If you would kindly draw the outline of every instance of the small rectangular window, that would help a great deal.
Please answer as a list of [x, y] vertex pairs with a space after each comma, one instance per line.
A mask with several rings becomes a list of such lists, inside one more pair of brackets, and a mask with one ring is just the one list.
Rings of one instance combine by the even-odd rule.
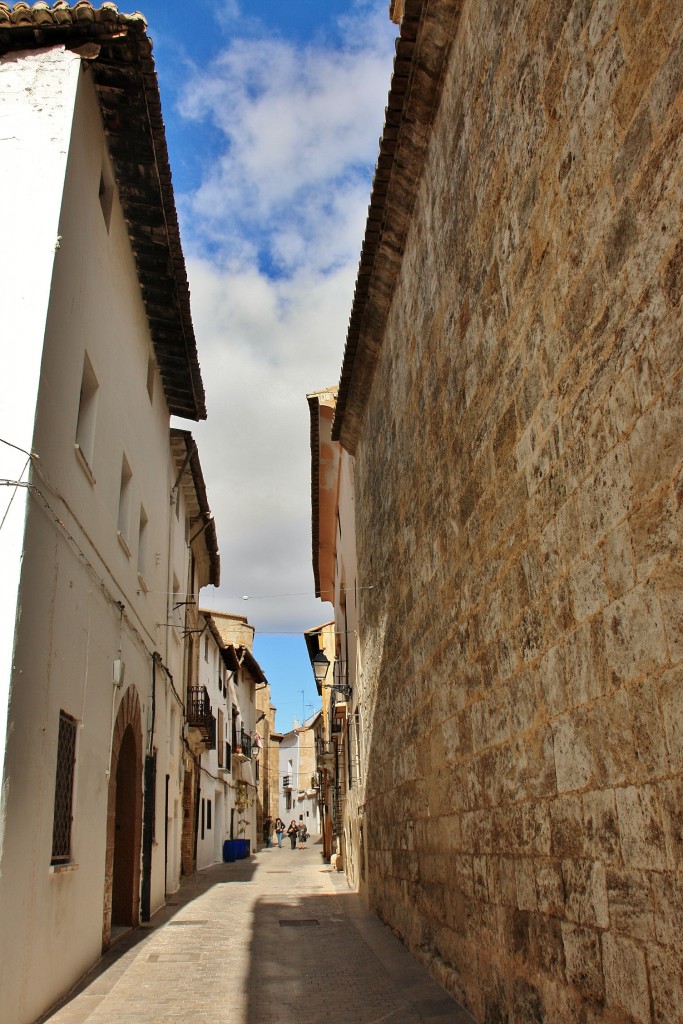
[[140, 511], [138, 541], [138, 566], [137, 570], [140, 576], [144, 577], [147, 569], [147, 551], [148, 529], [148, 519], [144, 507], [140, 506]]
[[154, 357], [150, 355], [147, 368], [147, 383], [146, 381], [147, 390], [150, 402], [153, 402], [156, 365]]
[[172, 705], [170, 708], [169, 735], [169, 754], [174, 756], [176, 747], [176, 740], [177, 718], [175, 709]]
[[208, 635], [205, 635], [204, 654], [204, 659], [208, 664], [209, 658], [209, 640]]
[[101, 170], [98, 194], [107, 232], [110, 230], [111, 217], [113, 204], [114, 190], [114, 183], [112, 174], [106, 157], [104, 158]]
[[203, 840], [205, 836], [205, 819], [206, 803], [205, 798], [201, 798], [201, 839]]
[[52, 852], [51, 864], [67, 863], [71, 857], [71, 844], [73, 797], [77, 721], [63, 711], [60, 710], [57, 752], [57, 762], [55, 787]]
[[206, 822], [206, 826], [207, 830], [211, 830], [212, 826], [212, 803], [211, 799], [207, 799], [206, 806], [207, 817]]
[[132, 472], [125, 455], [123, 455], [121, 472], [119, 502], [118, 518], [117, 522], [119, 534], [126, 543], [128, 539], [130, 520], [130, 511], [132, 484]]
[[87, 352], [84, 357], [75, 440], [79, 450], [88, 467], [92, 468], [93, 462], [96, 417], [99, 385]]

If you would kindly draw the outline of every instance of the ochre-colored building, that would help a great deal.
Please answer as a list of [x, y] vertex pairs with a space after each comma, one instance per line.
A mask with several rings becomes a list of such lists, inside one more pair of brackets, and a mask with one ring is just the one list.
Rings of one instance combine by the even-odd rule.
[[354, 459], [358, 585], [359, 688], [366, 713], [363, 823], [369, 903], [479, 1021], [670, 1024], [683, 1019], [683, 816], [683, 574], [682, 569], [683, 391], [682, 294], [683, 10], [664, 2], [409, 0], [394, 4], [400, 35], [340, 382], [333, 435]]

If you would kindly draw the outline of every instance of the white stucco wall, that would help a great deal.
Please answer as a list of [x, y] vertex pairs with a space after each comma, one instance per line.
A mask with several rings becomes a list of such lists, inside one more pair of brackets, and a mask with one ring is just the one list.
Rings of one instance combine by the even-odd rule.
[[[217, 748], [206, 750], [201, 756], [200, 791], [200, 801], [204, 800], [204, 807], [199, 807], [199, 833], [197, 841], [197, 868], [201, 869], [221, 860], [223, 840], [229, 838], [230, 810], [234, 805], [233, 777], [226, 769], [225, 760], [223, 756], [223, 767], [219, 770]], [[226, 680], [226, 671], [215, 639], [207, 628], [200, 641], [198, 682], [200, 686], [206, 686], [218, 729], [218, 710], [223, 712], [223, 734], [217, 737], [217, 744], [222, 743], [224, 753], [226, 734], [230, 736], [231, 720], [230, 687], [226, 684], [222, 691], [218, 685], [219, 678]], [[210, 825], [208, 814], [209, 800], [211, 804], [211, 816]], [[204, 827], [202, 836], [202, 812], [204, 816]], [[205, 655], [205, 644], [208, 648], [208, 659]]]
[[[255, 683], [246, 668], [242, 666], [233, 678], [235, 701], [239, 711], [241, 726], [253, 737], [255, 730], [256, 711], [255, 706]], [[244, 816], [247, 821], [243, 838], [250, 839], [252, 852], [256, 851], [257, 837], [256, 819], [257, 815], [256, 796], [257, 792], [255, 758], [252, 752], [252, 759], [241, 763], [237, 773], [238, 779], [246, 782], [251, 803]]]
[[[5, 197], [0, 225], [0, 279], [2, 287], [3, 378], [12, 385], [0, 388], [0, 438], [29, 452], [32, 441], [47, 308], [59, 230], [59, 215], [80, 59], [59, 49], [0, 57], [0, 193]], [[13, 499], [0, 534], [0, 560], [4, 584], [0, 592], [0, 751], [4, 751], [7, 701], [11, 668], [16, 603], [26, 505], [26, 490], [0, 487], [0, 520]], [[27, 479], [26, 455], [0, 442], [0, 478], [7, 480]]]
[[[152, 652], [158, 650], [183, 678], [183, 650], [167, 648], [170, 491], [175, 474], [169, 457], [169, 416], [158, 373], [151, 401], [146, 382], [151, 346], [136, 271], [120, 206], [115, 197], [108, 231], [98, 195], [100, 176], [108, 158], [91, 76], [74, 56], [58, 50], [1, 61], [0, 112], [6, 114], [2, 135], [16, 134], [8, 195], [20, 184], [32, 201], [5, 206], [21, 208], [11, 259], [15, 266], [2, 316], [16, 334], [9, 390], [24, 397], [23, 419], [15, 419], [14, 403], [3, 407], [3, 431], [15, 428], [10, 438], [38, 452], [40, 471], [32, 473], [33, 492], [18, 495], [27, 512], [5, 770], [4, 810], [6, 825], [0, 872], [0, 1019], [5, 1024], [28, 1024], [66, 991], [101, 954], [108, 773], [112, 721], [126, 686], [135, 685], [142, 708], [143, 753], [150, 749]], [[157, 671], [154, 747], [167, 759], [157, 769], [156, 836], [152, 864], [152, 910], [164, 900], [164, 775], [171, 775], [171, 807], [180, 791], [180, 718], [174, 721], [179, 734], [171, 741], [171, 698], [168, 681]], [[71, 861], [67, 869], [50, 868], [58, 723], [60, 708], [78, 720]], [[99, 383], [94, 445], [88, 474], [74, 447], [84, 355], [87, 351]], [[132, 470], [127, 551], [118, 538], [119, 493], [124, 452]], [[138, 530], [141, 504], [148, 517], [147, 561], [143, 585], [138, 575]], [[118, 656], [126, 665], [125, 687], [114, 691], [111, 666]], [[16, 526], [9, 545], [10, 564], [19, 563], [21, 528]], [[73, 127], [61, 210], [67, 131], [73, 111]], [[6, 606], [2, 629], [14, 624], [14, 608]], [[23, 108], [21, 116], [6, 113], [13, 101]], [[3, 637], [4, 678], [7, 674], [7, 637]], [[4, 601], [11, 598], [12, 587], [4, 580]]]
[[[303, 765], [300, 753], [300, 733], [295, 729], [283, 735], [279, 749], [279, 815], [288, 826], [293, 818], [298, 822], [301, 814], [305, 818], [309, 832], [313, 835], [319, 832], [318, 803], [317, 792], [314, 796], [308, 792], [315, 769], [313, 759], [313, 767]], [[292, 784], [291, 797], [292, 806], [288, 810], [286, 804], [286, 794], [283, 788], [283, 778], [290, 776]]]

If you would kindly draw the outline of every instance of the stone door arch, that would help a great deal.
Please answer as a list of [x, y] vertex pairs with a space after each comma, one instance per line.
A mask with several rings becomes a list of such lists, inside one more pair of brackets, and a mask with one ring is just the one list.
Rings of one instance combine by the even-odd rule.
[[140, 919], [140, 879], [143, 793], [142, 788], [142, 767], [143, 757], [140, 701], [136, 690], [132, 684], [126, 691], [119, 707], [114, 728], [111, 767], [108, 791], [107, 830], [103, 919], [103, 949], [108, 948], [111, 942], [112, 924], [136, 927]]

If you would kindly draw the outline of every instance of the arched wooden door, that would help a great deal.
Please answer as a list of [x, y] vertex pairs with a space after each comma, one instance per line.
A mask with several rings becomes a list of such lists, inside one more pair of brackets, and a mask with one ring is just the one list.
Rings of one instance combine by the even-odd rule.
[[127, 689], [118, 711], [115, 727], [108, 795], [107, 836], [103, 924], [103, 948], [107, 949], [111, 942], [112, 926], [138, 926], [140, 918], [140, 878], [142, 823], [142, 736], [139, 698], [133, 685]]

